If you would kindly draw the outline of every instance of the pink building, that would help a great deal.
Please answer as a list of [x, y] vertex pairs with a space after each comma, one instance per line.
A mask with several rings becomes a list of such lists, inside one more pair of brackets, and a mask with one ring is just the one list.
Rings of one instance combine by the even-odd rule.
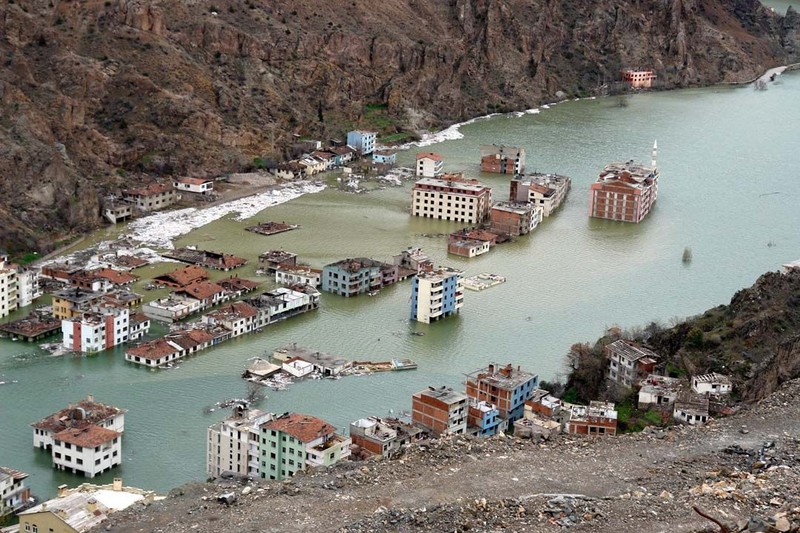
[[622, 72], [623, 80], [626, 82], [634, 89], [645, 88], [651, 88], [653, 80], [655, 80], [656, 76], [652, 70], [636, 70], [630, 69]]

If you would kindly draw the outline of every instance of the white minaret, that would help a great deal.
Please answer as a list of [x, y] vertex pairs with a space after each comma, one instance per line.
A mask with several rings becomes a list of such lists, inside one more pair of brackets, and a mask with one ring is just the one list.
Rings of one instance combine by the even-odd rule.
[[655, 169], [657, 165], [657, 140], [655, 140], [654, 143], [652, 153], [652, 167]]

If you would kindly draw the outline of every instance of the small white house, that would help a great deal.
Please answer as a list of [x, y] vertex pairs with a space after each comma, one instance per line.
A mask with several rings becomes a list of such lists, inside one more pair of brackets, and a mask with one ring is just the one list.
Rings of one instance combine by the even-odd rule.
[[706, 375], [694, 376], [692, 379], [692, 390], [699, 394], [721, 395], [730, 393], [732, 389], [732, 384], [729, 377], [718, 373], [704, 374]]
[[179, 191], [187, 192], [204, 195], [210, 194], [213, 190], [213, 181], [205, 179], [184, 177], [186, 178], [179, 178], [175, 181], [173, 183], [174, 188]]
[[288, 373], [295, 377], [303, 377], [309, 374], [313, 371], [313, 365], [310, 363], [297, 358], [292, 358], [282, 364], [282, 369]]
[[675, 401], [673, 412], [673, 418], [678, 421], [689, 425], [698, 426], [704, 425], [709, 420], [709, 401], [707, 397], [691, 393], [681, 393]]

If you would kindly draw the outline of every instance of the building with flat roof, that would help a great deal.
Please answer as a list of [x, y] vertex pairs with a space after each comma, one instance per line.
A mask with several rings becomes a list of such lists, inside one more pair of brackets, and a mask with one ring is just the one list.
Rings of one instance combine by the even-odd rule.
[[539, 383], [538, 375], [522, 371], [520, 367], [514, 368], [510, 363], [502, 367], [495, 364], [489, 364], [487, 368], [478, 370], [466, 376], [466, 392], [469, 398], [479, 401], [485, 401], [498, 407], [500, 416], [505, 419], [511, 424], [523, 416], [525, 403], [531, 398]]
[[622, 72], [622, 78], [632, 89], [642, 89], [651, 88], [654, 81], [657, 77], [653, 71], [651, 70], [627, 69]]
[[488, 216], [491, 205], [491, 188], [476, 180], [464, 178], [463, 173], [456, 174], [445, 174], [438, 178], [423, 178], [415, 182], [411, 194], [411, 216], [416, 216], [476, 224], [482, 223]]
[[422, 430], [417, 427], [393, 418], [368, 417], [351, 422], [349, 434], [354, 447], [359, 447], [363, 455], [376, 455], [388, 458], [398, 452], [405, 446], [416, 440]]
[[534, 173], [513, 178], [510, 183], [509, 202], [529, 202], [542, 209], [543, 216], [548, 217], [559, 207], [565, 198], [571, 186], [571, 178], [562, 175]]
[[464, 394], [447, 387], [435, 388], [430, 386], [428, 389], [415, 393], [412, 397], [412, 418], [413, 422], [428, 430], [436, 436], [447, 434], [466, 434], [468, 414], [468, 397]]
[[645, 376], [652, 373], [659, 358], [657, 354], [650, 350], [625, 339], [620, 339], [607, 345], [605, 351], [609, 364], [607, 375], [608, 379], [627, 387], [633, 387]]
[[8, 262], [8, 256], [3, 253], [0, 257], [0, 319], [6, 316], [18, 308], [18, 266]]
[[713, 396], [717, 396], [729, 394], [732, 390], [732, 384], [731, 380], [728, 376], [717, 373], [710, 373], [708, 374], [693, 376], [691, 382], [691, 387], [693, 391], [699, 394], [709, 394]]
[[429, 323], [458, 313], [463, 306], [463, 298], [464, 284], [462, 271], [445, 267], [441, 267], [436, 270], [428, 272], [420, 272], [413, 278], [412, 287], [410, 319], [424, 323]]
[[421, 177], [436, 178], [443, 174], [443, 159], [440, 154], [431, 152], [425, 152], [416, 154], [416, 163], [415, 172], [416, 176]]
[[492, 144], [480, 146], [480, 167], [482, 172], [518, 175], [524, 173], [525, 163], [525, 150], [518, 147], [510, 147]]
[[347, 259], [326, 265], [322, 269], [321, 287], [322, 291], [349, 297], [378, 290], [387, 285], [397, 281], [399, 271], [397, 266], [366, 258]]
[[132, 487], [123, 487], [121, 478], [114, 478], [113, 484], [103, 485], [84, 484], [69, 490], [66, 485], [59, 486], [57, 497], [46, 501], [19, 514], [19, 522], [18, 531], [22, 533], [84, 533], [99, 527], [112, 513], [124, 510], [134, 504], [148, 505], [159, 498], [155, 493]]
[[275, 281], [280, 284], [289, 285], [301, 284], [316, 287], [321, 286], [322, 270], [312, 268], [307, 265], [286, 265], [275, 268]]
[[[131, 340], [131, 329], [130, 312], [127, 307], [105, 306], [96, 306], [93, 310], [71, 318], [62, 320], [62, 346], [77, 352], [93, 353], [106, 350]], [[136, 336], [142, 336], [147, 330], [141, 331], [137, 329]], [[146, 327], [149, 328], [149, 320]]]
[[91, 310], [95, 306], [100, 303], [103, 297], [103, 293], [77, 288], [69, 288], [52, 293], [52, 309], [53, 317], [61, 320], [73, 318]]
[[377, 134], [373, 132], [358, 130], [348, 132], [346, 144], [355, 149], [360, 155], [364, 156], [372, 153], [375, 148]]
[[510, 235], [517, 236], [529, 233], [537, 227], [542, 220], [543, 216], [543, 210], [531, 203], [498, 202], [492, 208], [490, 212], [491, 231]]
[[285, 266], [297, 266], [297, 254], [282, 250], [269, 250], [259, 255], [259, 265], [264, 268], [266, 268], [267, 273], [274, 273], [278, 267]]
[[678, 395], [683, 390], [683, 380], [676, 378], [655, 375], [651, 374], [641, 381], [641, 386], [638, 395], [638, 405], [639, 409], [645, 409], [651, 407], [669, 407], [673, 405]]
[[654, 163], [651, 167], [631, 161], [623, 163], [612, 163], [606, 166], [600, 174], [596, 182], [590, 185], [590, 197], [589, 216], [625, 222], [640, 223], [649, 212], [657, 199], [659, 173]]
[[589, 406], [570, 405], [570, 409], [571, 415], [566, 426], [566, 432], [572, 434], [587, 435], [591, 436], [600, 435], [616, 435], [618, 414], [613, 403], [595, 401], [591, 401]]
[[233, 408], [230, 416], [210, 426], [207, 432], [207, 475], [212, 478], [216, 478], [232, 476], [240, 478], [259, 478], [260, 467], [259, 448], [260, 427], [267, 422], [274, 419], [274, 414], [254, 409], [249, 409], [245, 404], [237, 404]]
[[673, 418], [678, 421], [689, 425], [698, 426], [704, 425], [709, 420], [709, 407], [710, 403], [707, 395], [701, 395], [691, 391], [684, 391], [679, 394], [674, 403], [673, 412]]
[[341, 460], [347, 459], [351, 453], [351, 439], [336, 433], [334, 427], [320, 418], [297, 413], [285, 413], [261, 425], [260, 432], [260, 477], [267, 479], [283, 480], [291, 477], [300, 471], [304, 471], [308, 468], [330, 466]]

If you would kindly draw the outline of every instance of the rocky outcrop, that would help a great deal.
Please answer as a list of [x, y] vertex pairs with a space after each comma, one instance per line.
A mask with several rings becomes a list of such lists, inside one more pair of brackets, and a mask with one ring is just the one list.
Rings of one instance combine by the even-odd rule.
[[[490, 112], [528, 108], [561, 92], [569, 96], [590, 95], [627, 65], [653, 66], [665, 88], [752, 78], [768, 67], [796, 60], [798, 16], [791, 10], [784, 19], [765, 10], [756, 0], [647, 0], [639, 2], [532, 0], [385, 0], [378, 5], [362, 0], [319, 2], [303, 0], [265, 2], [224, 0], [115, 0], [103, 2], [50, 2], [43, 0], [20, 0], [0, 4], [0, 51], [5, 62], [0, 72], [0, 149], [5, 157], [0, 162], [0, 245], [13, 249], [45, 248], [53, 239], [84, 230], [99, 222], [98, 198], [127, 184], [133, 175], [184, 173], [208, 175], [245, 168], [258, 156], [280, 157], [295, 133], [335, 138], [353, 124], [371, 128], [364, 104], [386, 104], [383, 134], [411, 128], [432, 128]], [[56, 192], [51, 196], [18, 193], [47, 186]]]

